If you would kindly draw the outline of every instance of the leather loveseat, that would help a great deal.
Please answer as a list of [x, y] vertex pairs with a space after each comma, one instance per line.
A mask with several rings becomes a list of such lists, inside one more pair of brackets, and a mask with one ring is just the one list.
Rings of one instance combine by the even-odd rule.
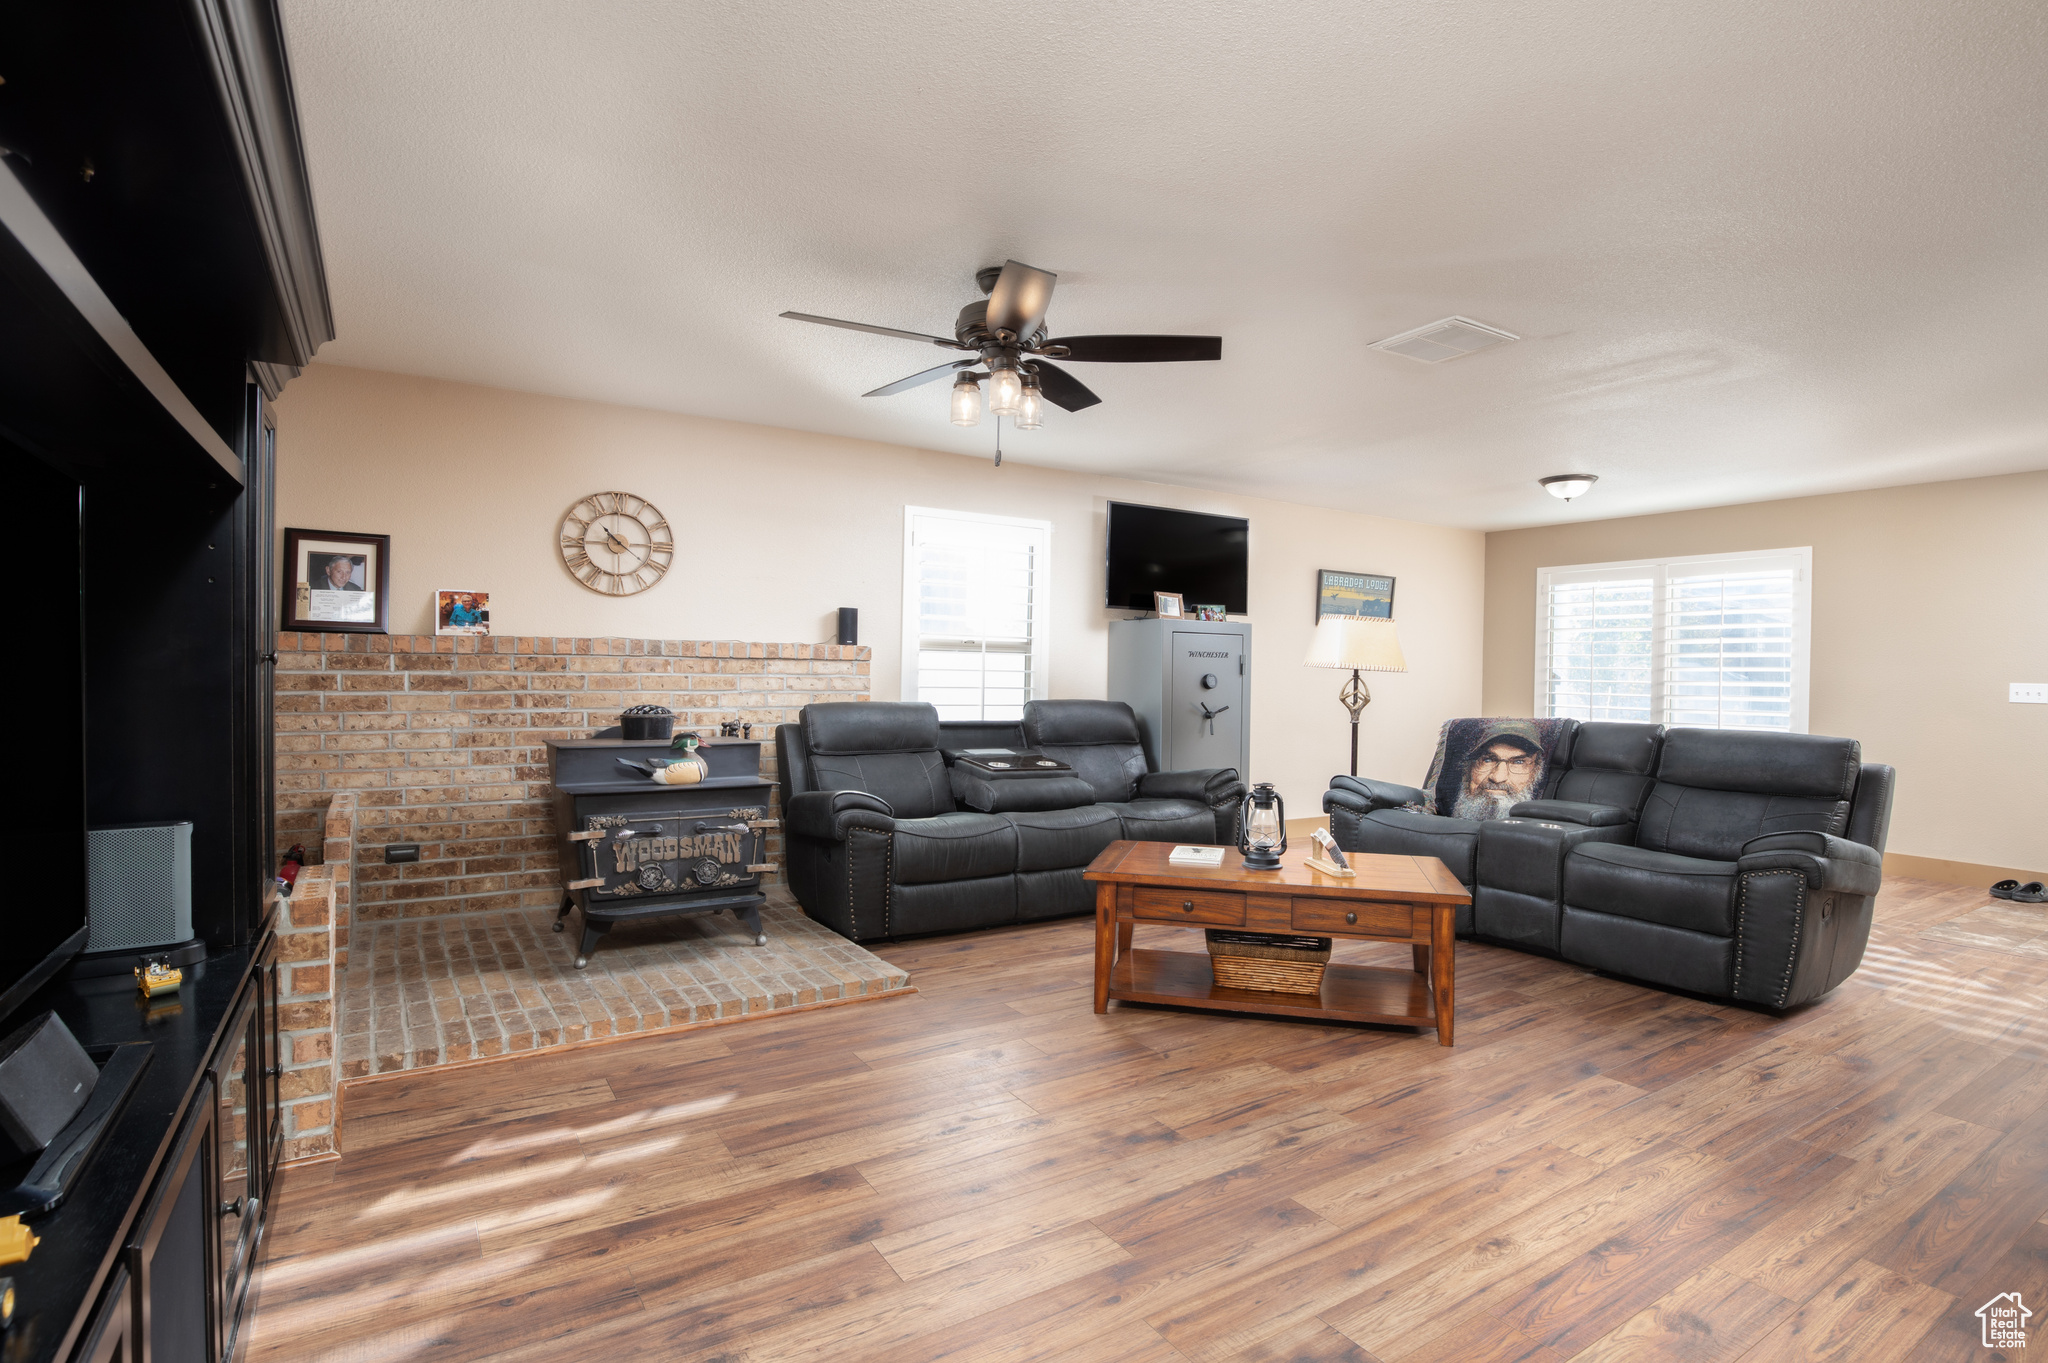
[[[1093, 911], [1094, 897], [1081, 872], [1108, 844], [1121, 838], [1212, 843], [1229, 837], [1244, 790], [1234, 770], [1153, 774], [1147, 768], [1135, 718], [1127, 705], [1095, 701], [1040, 701], [1026, 705], [1022, 724], [941, 723], [933, 706], [920, 703], [840, 703], [805, 706], [797, 723], [777, 726], [776, 741], [789, 884], [806, 914], [852, 940], [867, 941], [1029, 922]], [[1049, 775], [997, 775], [953, 761], [962, 748], [1034, 748], [1072, 768]]]
[[1422, 791], [1338, 776], [1324, 799], [1338, 843], [1352, 851], [1439, 855], [1472, 847], [1464, 879], [1475, 895], [1469, 921], [1461, 915], [1460, 934], [1533, 950], [1653, 984], [1784, 1009], [1824, 995], [1857, 969], [1867, 942], [1896, 778], [1891, 766], [1863, 763], [1855, 740], [1798, 734], [1587, 723], [1571, 734], [1543, 799], [1516, 804], [1505, 819], [1457, 829], [1465, 823], [1396, 807], [1402, 793], [1419, 803]]

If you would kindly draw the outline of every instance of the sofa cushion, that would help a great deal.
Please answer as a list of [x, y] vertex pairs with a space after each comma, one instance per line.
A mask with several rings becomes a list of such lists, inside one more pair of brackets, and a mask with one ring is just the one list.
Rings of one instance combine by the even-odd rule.
[[1028, 701], [1023, 708], [1023, 726], [1027, 744], [1035, 748], [1047, 745], [1141, 744], [1141, 738], [1135, 714], [1128, 704], [1118, 701], [1096, 700]]
[[892, 880], [899, 885], [926, 884], [993, 876], [1015, 871], [1017, 862], [1017, 833], [1006, 815], [960, 812], [897, 822], [892, 847]]
[[1860, 745], [1854, 740], [1815, 735], [1685, 727], [1668, 730], [1657, 772], [1658, 781], [1682, 786], [1770, 795], [1821, 797], [1845, 802], [1853, 797], [1860, 764]]
[[1624, 844], [1590, 843], [1575, 847], [1566, 858], [1564, 868], [1564, 901], [1566, 906], [1706, 933], [1729, 936], [1733, 933], [1733, 891], [1737, 868], [1735, 862], [1687, 857]]
[[1018, 876], [1007, 874], [979, 879], [926, 884], [897, 884], [890, 888], [886, 935], [897, 938], [937, 933], [952, 933], [1013, 924], [1017, 921]]
[[927, 703], [872, 702], [815, 703], [804, 706], [799, 715], [810, 754], [850, 754], [939, 749], [939, 721], [936, 709]]
[[1167, 799], [1146, 799], [1126, 802], [1103, 802], [1098, 807], [1114, 811], [1121, 819], [1124, 839], [1214, 845], [1217, 841], [1217, 823], [1213, 810], [1195, 801]]
[[1062, 773], [1056, 776], [991, 777], [964, 766], [957, 765], [950, 769], [950, 786], [957, 803], [965, 809], [991, 813], [1065, 809], [1093, 804], [1093, 789], [1085, 782], [1069, 774]]
[[1347, 849], [1363, 853], [1438, 857], [1463, 885], [1471, 887], [1480, 821], [1451, 818], [1402, 809], [1373, 810], [1358, 820], [1358, 847]]
[[1768, 834], [1808, 830], [1840, 836], [1845, 829], [1850, 804], [1827, 797], [1754, 793], [1745, 791], [1688, 787], [1659, 780], [1652, 789], [1640, 815], [1636, 842], [1645, 848], [1690, 857], [1733, 861], [1746, 842]]
[[1068, 763], [1073, 769], [1073, 774], [1088, 783], [1097, 801], [1109, 802], [1129, 800], [1134, 793], [1139, 779], [1149, 773], [1149, 767], [1141, 747], [1135, 744], [1071, 746], [1041, 744], [1035, 746], [1047, 756]]
[[936, 749], [927, 751], [832, 755], [812, 755], [811, 768], [814, 786], [821, 791], [857, 790], [881, 797], [898, 818], [923, 818], [955, 811], [947, 772]]
[[1672, 988], [1725, 997], [1731, 993], [1734, 955], [1734, 939], [1641, 920], [1568, 907], [1562, 911], [1560, 954], [1568, 960], [1616, 974]]
[[1017, 869], [1022, 872], [1086, 867], [1106, 846], [1124, 836], [1122, 820], [1117, 810], [1097, 804], [1087, 804], [1080, 807], [1046, 811], [1009, 813], [1003, 816], [1014, 826], [1017, 842]]

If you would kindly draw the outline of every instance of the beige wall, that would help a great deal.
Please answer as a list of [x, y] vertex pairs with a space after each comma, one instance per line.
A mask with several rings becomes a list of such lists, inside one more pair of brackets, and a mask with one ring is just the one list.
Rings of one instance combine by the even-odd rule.
[[[1375, 677], [1361, 744], [1361, 770], [1420, 780], [1441, 718], [1475, 712], [1479, 697], [1485, 542], [1479, 533], [1252, 498], [1036, 468], [814, 434], [316, 364], [289, 386], [279, 403], [278, 514], [280, 526], [391, 534], [393, 632], [429, 632], [435, 588], [488, 589], [499, 634], [828, 641], [838, 605], [859, 607], [862, 642], [874, 647], [873, 692], [882, 700], [900, 695], [903, 509], [906, 504], [1046, 519], [1053, 524], [1050, 695], [1100, 697], [1106, 686], [1107, 611], [1101, 606], [1105, 502], [1136, 501], [1250, 517], [1254, 687], [1252, 779], [1276, 781], [1294, 814], [1316, 813], [1328, 776], [1344, 767], [1348, 731], [1334, 672], [1301, 666], [1312, 626], [1315, 569], [1324, 567], [1392, 574], [1409, 674]], [[648, 497], [679, 527], [680, 551], [668, 579], [634, 598], [601, 598], [569, 577], [554, 547], [562, 514], [580, 496], [616, 488]]]
[[1915, 856], [2011, 867], [2048, 868], [2048, 798], [2036, 770], [2036, 755], [2048, 750], [2048, 706], [2010, 704], [2006, 691], [2011, 681], [2048, 681], [2048, 471], [1496, 533], [1487, 536], [1484, 711], [1524, 715], [1534, 704], [1535, 578], [1539, 567], [1654, 557], [1812, 546], [1814, 567], [1810, 730], [1859, 738], [1867, 760], [1893, 763], [1900, 772], [1889, 850]]

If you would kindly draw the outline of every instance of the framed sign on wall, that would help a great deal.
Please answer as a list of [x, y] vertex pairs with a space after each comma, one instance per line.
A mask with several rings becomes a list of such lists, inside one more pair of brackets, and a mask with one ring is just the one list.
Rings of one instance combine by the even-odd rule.
[[282, 628], [287, 631], [388, 633], [389, 536], [288, 528], [284, 530]]
[[1393, 618], [1394, 577], [1332, 570], [1318, 570], [1316, 618], [1332, 615], [1371, 619], [1389, 619]]

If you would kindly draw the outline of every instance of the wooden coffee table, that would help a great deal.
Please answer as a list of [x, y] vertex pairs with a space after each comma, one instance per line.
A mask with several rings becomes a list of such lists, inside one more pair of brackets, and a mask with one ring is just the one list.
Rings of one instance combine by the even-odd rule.
[[[1115, 841], [1084, 872], [1097, 886], [1094, 1011], [1106, 1014], [1111, 999], [1276, 1015], [1434, 1027], [1443, 1046], [1453, 1045], [1455, 912], [1471, 897], [1439, 859], [1428, 857], [1353, 854], [1354, 878], [1330, 877], [1306, 867], [1307, 848], [1288, 850], [1278, 871], [1247, 871], [1237, 850], [1227, 848], [1222, 866], [1212, 869], [1171, 865], [1169, 843]], [[1412, 948], [1413, 971], [1331, 963], [1316, 996], [1217, 987], [1207, 953], [1131, 948], [1133, 928], [1142, 923], [1324, 936], [1340, 939], [1408, 943]]]

